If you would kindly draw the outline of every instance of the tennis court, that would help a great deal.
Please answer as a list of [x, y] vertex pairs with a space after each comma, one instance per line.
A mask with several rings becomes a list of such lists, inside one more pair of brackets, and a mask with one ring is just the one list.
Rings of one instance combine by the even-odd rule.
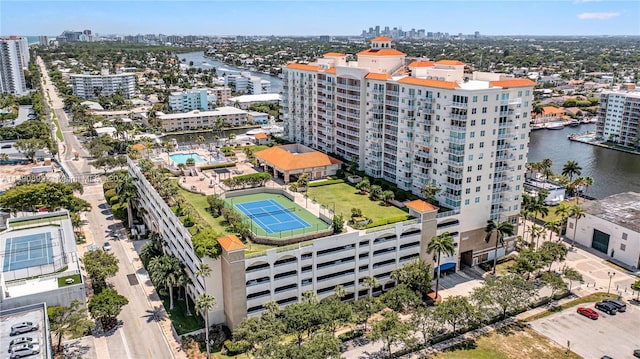
[[12, 237], [6, 238], [4, 263], [3, 266], [3, 272], [15, 271], [16, 270], [50, 264], [54, 263], [53, 249], [53, 245], [50, 232], [40, 233], [16, 237]]
[[286, 208], [272, 199], [236, 204], [236, 207], [246, 215], [254, 222], [264, 229], [267, 234], [284, 231], [310, 227], [310, 224], [294, 214], [295, 208]]

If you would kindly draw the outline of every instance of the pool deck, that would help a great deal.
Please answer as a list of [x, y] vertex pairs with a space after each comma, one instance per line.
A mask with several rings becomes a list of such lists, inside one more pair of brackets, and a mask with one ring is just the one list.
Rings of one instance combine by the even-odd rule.
[[626, 153], [636, 155], [640, 155], [640, 152], [628, 150], [623, 148], [615, 147], [604, 144], [604, 141], [594, 140], [595, 133], [589, 133], [585, 134], [575, 134], [568, 136], [568, 140], [578, 142], [595, 146]]
[[218, 161], [215, 156], [210, 150], [203, 147], [191, 146], [181, 146], [179, 150], [170, 152], [155, 150], [154, 153], [154, 157], [160, 158], [168, 164], [172, 166], [177, 167], [179, 163], [173, 161], [170, 156], [178, 154], [187, 154], [194, 153], [200, 156], [205, 159], [205, 162], [196, 162], [196, 165], [205, 165], [223, 163], [227, 161]]

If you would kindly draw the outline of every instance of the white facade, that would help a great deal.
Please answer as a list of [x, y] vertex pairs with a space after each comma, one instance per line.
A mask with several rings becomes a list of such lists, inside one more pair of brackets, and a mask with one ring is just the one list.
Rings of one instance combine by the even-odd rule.
[[[585, 217], [578, 220], [575, 232], [575, 242], [584, 246], [600, 251], [608, 257], [621, 263], [635, 271], [640, 267], [640, 193], [629, 192], [610, 196], [600, 200], [588, 202], [580, 206], [586, 211]], [[566, 235], [569, 239], [574, 240], [574, 233], [575, 219], [569, 218]]]
[[106, 96], [110, 96], [116, 93], [119, 93], [126, 98], [131, 98], [135, 95], [136, 85], [136, 78], [135, 74], [125, 73], [124, 74], [106, 75], [96, 75], [74, 74], [70, 74], [70, 80], [74, 96], [85, 98], [96, 98], [101, 95]]
[[637, 140], [640, 133], [640, 91], [619, 91], [615, 92], [602, 92], [601, 99], [596, 130], [596, 135], [603, 140], [607, 140], [631, 147], [640, 146]]
[[169, 131], [175, 131], [199, 129], [216, 127], [219, 119], [230, 126], [242, 126], [247, 124], [248, 120], [248, 116], [247, 111], [231, 107], [219, 107], [209, 111], [202, 111], [196, 110], [184, 113], [166, 114], [158, 116], [164, 130]]
[[28, 67], [29, 55], [27, 43], [27, 39], [23, 37], [12, 36], [8, 37], [0, 38], [0, 93], [8, 93], [19, 96], [25, 95], [27, 92], [26, 83], [24, 75], [24, 70]]
[[225, 87], [235, 87], [235, 92], [239, 93], [243, 93], [257, 95], [269, 93], [271, 90], [271, 86], [270, 81], [261, 79], [260, 77], [255, 76], [251, 76], [249, 72], [241, 72], [243, 73], [230, 75], [225, 76]]
[[430, 182], [441, 189], [436, 198], [445, 206], [461, 213], [461, 232], [484, 228], [487, 220], [514, 221], [519, 212], [529, 137], [529, 121], [534, 83], [525, 79], [510, 79], [501, 74], [484, 73], [464, 74], [464, 64], [458, 61], [444, 60], [420, 66], [402, 67], [404, 54], [387, 46], [390, 42], [383, 38], [374, 40], [370, 49], [358, 53], [358, 61], [345, 63], [340, 57], [328, 56], [308, 65], [290, 64], [283, 71], [284, 82], [281, 116], [285, 123], [285, 133], [290, 141], [301, 143], [328, 153], [334, 153], [348, 161], [356, 160], [367, 175], [396, 183], [399, 188], [419, 194], [422, 187]]

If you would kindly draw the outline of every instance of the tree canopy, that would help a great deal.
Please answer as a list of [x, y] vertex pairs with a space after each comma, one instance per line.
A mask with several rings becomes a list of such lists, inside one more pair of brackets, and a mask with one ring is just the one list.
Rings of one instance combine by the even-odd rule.
[[43, 207], [50, 211], [62, 209], [66, 209], [71, 212], [88, 211], [91, 207], [88, 202], [75, 196], [73, 192], [81, 188], [80, 183], [64, 183], [43, 182], [39, 183], [30, 183], [14, 187], [8, 190], [0, 195], [0, 206], [8, 209], [12, 211], [33, 211]]

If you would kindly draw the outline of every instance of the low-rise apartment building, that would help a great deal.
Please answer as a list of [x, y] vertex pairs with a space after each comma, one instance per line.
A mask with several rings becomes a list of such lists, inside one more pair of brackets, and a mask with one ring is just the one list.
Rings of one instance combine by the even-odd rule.
[[169, 97], [169, 106], [172, 111], [179, 112], [185, 112], [195, 110], [207, 111], [209, 108], [208, 92], [204, 89], [197, 90], [193, 90], [188, 92], [173, 92]]
[[164, 130], [168, 132], [200, 129], [215, 128], [218, 124], [220, 119], [227, 125], [232, 127], [237, 126], [243, 126], [248, 124], [249, 118], [247, 111], [231, 107], [221, 107], [208, 111], [202, 111], [196, 110], [184, 113], [166, 114], [157, 117], [161, 121], [161, 125]]
[[598, 114], [598, 121], [596, 127], [596, 136], [601, 139], [606, 140], [630, 147], [640, 147], [638, 140], [640, 136], [640, 91], [606, 91], [601, 94], [600, 108]]

